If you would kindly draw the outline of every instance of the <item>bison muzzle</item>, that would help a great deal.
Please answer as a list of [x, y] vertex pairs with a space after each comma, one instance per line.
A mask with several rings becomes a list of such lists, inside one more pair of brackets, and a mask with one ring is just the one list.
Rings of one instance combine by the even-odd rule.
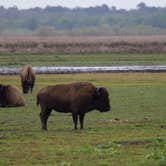
[[83, 125], [85, 114], [93, 110], [98, 110], [101, 112], [106, 112], [110, 110], [109, 94], [108, 93], [106, 89], [102, 87], [100, 88], [95, 87], [93, 84], [85, 82], [78, 82], [74, 83], [66, 84], [61, 84], [53, 86], [49, 86], [45, 87], [40, 90], [39, 91], [37, 95], [37, 105], [40, 105], [41, 109], [40, 116], [42, 127], [42, 129], [47, 130], [47, 121], [50, 114], [53, 109], [57, 111], [58, 112], [68, 113], [72, 113], [72, 116], [74, 124], [74, 128], [77, 129], [78, 116], [79, 118], [80, 124], [80, 128], [83, 129]]

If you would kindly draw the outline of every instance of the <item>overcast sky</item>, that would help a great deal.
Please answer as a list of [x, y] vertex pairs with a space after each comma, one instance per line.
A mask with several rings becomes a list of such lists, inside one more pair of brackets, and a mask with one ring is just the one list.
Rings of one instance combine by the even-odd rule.
[[0, 0], [0, 6], [10, 7], [15, 5], [19, 8], [30, 8], [38, 6], [39, 7], [46, 7], [47, 5], [52, 6], [63, 6], [72, 8], [77, 7], [84, 7], [95, 6], [99, 5], [106, 4], [109, 6], [115, 6], [119, 9], [120, 8], [128, 9], [135, 8], [137, 4], [143, 1], [144, 2], [148, 5], [146, 6], [157, 6], [166, 7], [166, 0]]

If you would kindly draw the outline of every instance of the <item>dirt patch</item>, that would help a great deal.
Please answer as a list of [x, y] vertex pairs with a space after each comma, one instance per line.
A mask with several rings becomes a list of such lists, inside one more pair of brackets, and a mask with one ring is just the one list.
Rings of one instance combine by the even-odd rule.
[[160, 126], [162, 129], [166, 129], [166, 125], [162, 125]]
[[137, 145], [135, 146], [139, 145], [137, 146], [150, 144], [152, 143], [152, 141], [146, 140], [142, 141], [138, 140], [134, 141], [123, 141], [115, 142], [115, 143], [126, 146], [134, 146]]
[[6, 136], [2, 134], [1, 136], [0, 134], [0, 140], [8, 138]]
[[112, 119], [114, 120], [110, 120], [107, 122], [116, 123], [145, 123], [153, 121], [152, 120], [146, 117], [144, 119], [137, 121], [139, 120], [127, 120], [129, 119], [123, 120], [122, 118], [122, 120], [118, 118]]

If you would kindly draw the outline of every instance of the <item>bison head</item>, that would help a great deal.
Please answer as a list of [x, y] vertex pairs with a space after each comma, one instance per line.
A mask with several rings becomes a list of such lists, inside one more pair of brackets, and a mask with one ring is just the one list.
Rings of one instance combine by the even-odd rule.
[[106, 112], [110, 110], [109, 95], [106, 89], [101, 87], [102, 88], [96, 88], [95, 95], [94, 94], [95, 100], [94, 98], [95, 102], [95, 105], [97, 109], [101, 112]]
[[1, 95], [4, 91], [5, 86], [1, 84], [0, 85], [0, 93]]
[[4, 106], [6, 102], [6, 88], [7, 86], [0, 84], [0, 106]]
[[28, 92], [30, 88], [30, 82], [28, 81], [24, 81], [22, 86], [23, 88], [23, 92], [24, 94], [28, 93]]

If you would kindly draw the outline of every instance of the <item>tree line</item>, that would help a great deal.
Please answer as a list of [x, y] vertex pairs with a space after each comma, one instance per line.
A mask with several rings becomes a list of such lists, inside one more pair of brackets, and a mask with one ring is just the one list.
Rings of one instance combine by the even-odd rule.
[[0, 35], [15, 34], [31, 34], [44, 36], [61, 35], [67, 34], [68, 35], [144, 35], [165, 34], [166, 30], [166, 7], [158, 7], [148, 6], [143, 2], [138, 4], [136, 9], [127, 10], [123, 9], [118, 9], [114, 6], [110, 7], [104, 4], [99, 6], [84, 8], [79, 7], [72, 9], [66, 7], [56, 6], [48, 6], [44, 8], [39, 8], [39, 7], [27, 9], [19, 9], [15, 6], [7, 8], [0, 6]]

